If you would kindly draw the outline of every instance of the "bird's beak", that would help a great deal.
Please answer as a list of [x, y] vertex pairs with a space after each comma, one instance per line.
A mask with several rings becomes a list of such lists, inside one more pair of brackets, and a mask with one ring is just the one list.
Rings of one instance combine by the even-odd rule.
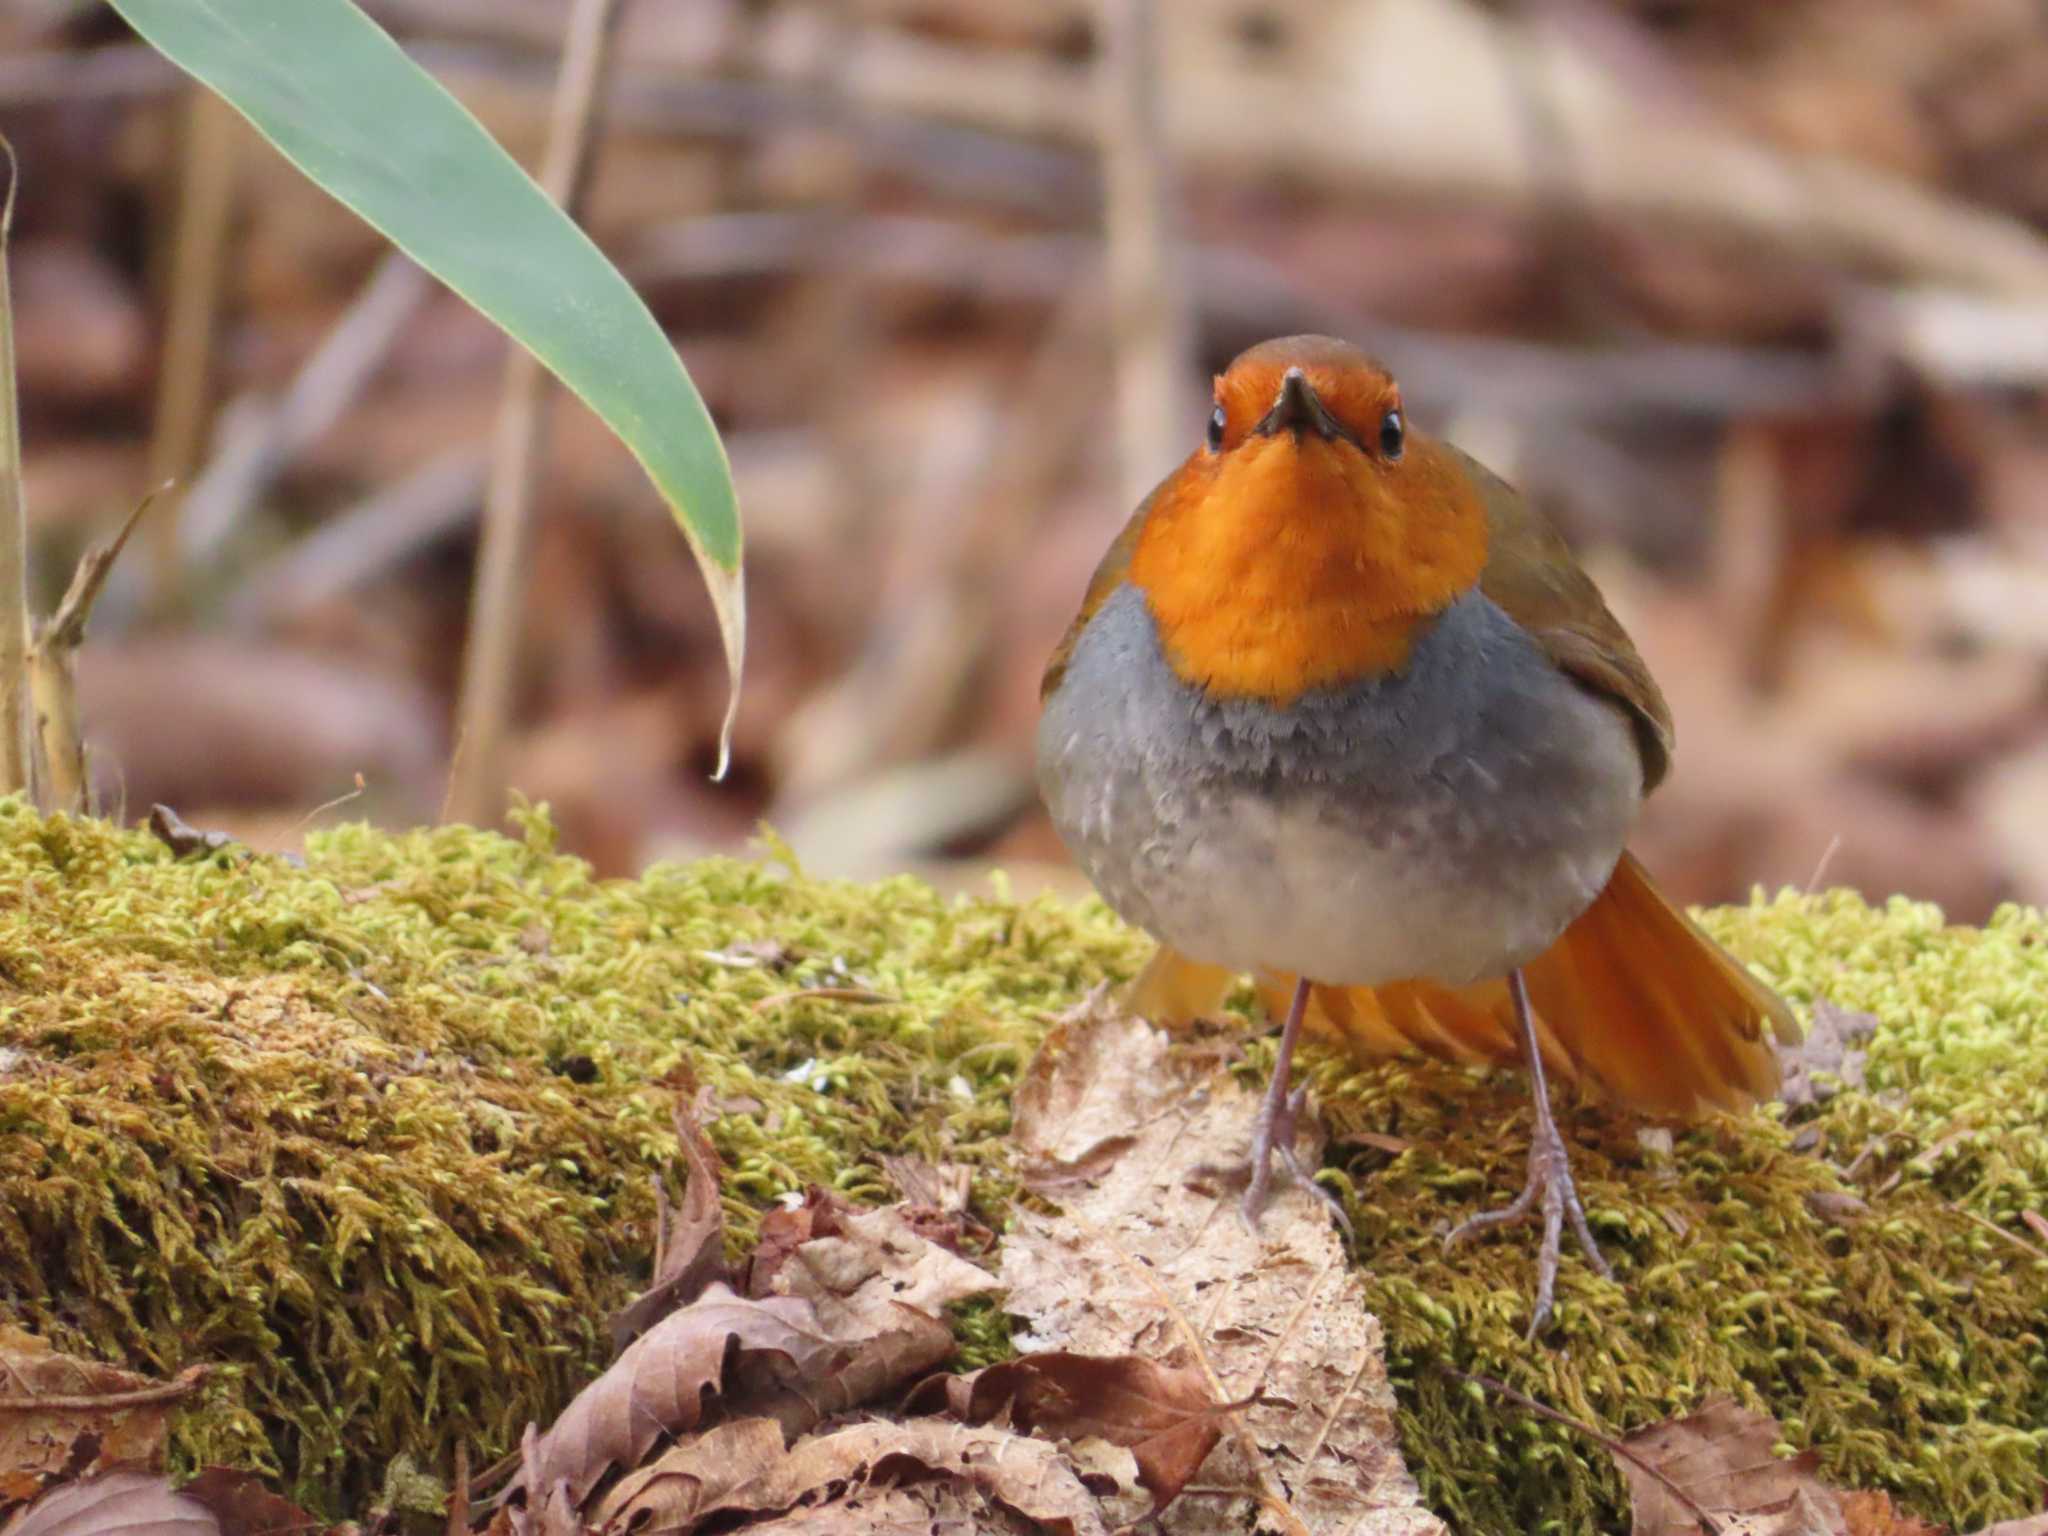
[[1287, 369], [1273, 405], [1253, 429], [1256, 434], [1277, 435], [1284, 431], [1298, 435], [1305, 431], [1311, 431], [1325, 438], [1334, 438], [1340, 434], [1341, 426], [1323, 405], [1299, 366]]

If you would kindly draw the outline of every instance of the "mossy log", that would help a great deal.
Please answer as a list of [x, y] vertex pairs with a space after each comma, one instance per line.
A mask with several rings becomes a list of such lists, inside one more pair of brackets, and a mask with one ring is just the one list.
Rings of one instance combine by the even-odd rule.
[[[57, 1347], [166, 1375], [202, 1359], [222, 1367], [173, 1430], [179, 1459], [257, 1467], [313, 1508], [359, 1513], [396, 1459], [445, 1468], [459, 1439], [484, 1460], [554, 1413], [605, 1356], [605, 1316], [646, 1281], [655, 1179], [673, 1170], [672, 1102], [708, 1088], [731, 1112], [713, 1124], [736, 1251], [771, 1200], [812, 1183], [883, 1199], [882, 1154], [909, 1149], [974, 1167], [979, 1213], [999, 1227], [1010, 1199], [1009, 1094], [1052, 1018], [1142, 961], [1148, 946], [1096, 905], [943, 899], [909, 878], [863, 887], [804, 879], [785, 854], [652, 869], [638, 881], [595, 881], [532, 812], [515, 840], [457, 827], [397, 835], [350, 827], [311, 838], [304, 867], [232, 848], [181, 861], [150, 835], [0, 804], [0, 1306]], [[1519, 1081], [1409, 1063], [1364, 1070], [1326, 1053], [1310, 1061], [1358, 1236], [1355, 1253], [1390, 1340], [1409, 1463], [1457, 1529], [1578, 1531], [1618, 1519], [1623, 1489], [1602, 1451], [1435, 1371], [1435, 1362], [1498, 1377], [1567, 1413], [1622, 1431], [1727, 1392], [1774, 1413], [1843, 1486], [1889, 1488], [1917, 1513], [1964, 1528], [2036, 1508], [2048, 1461], [2048, 1256], [2020, 1220], [2048, 1200], [2048, 918], [2013, 908], [1982, 931], [1947, 927], [1931, 908], [1827, 894], [1707, 913], [1714, 932], [1806, 1008], [1818, 998], [1878, 1015], [1864, 1083], [1813, 1109], [1718, 1120], [1663, 1144], [1597, 1109], [1571, 1115], [1580, 1178], [1620, 1284], [1567, 1261], [1557, 1327], [1543, 1348], [1523, 1344], [1531, 1248], [1513, 1232], [1445, 1255], [1438, 1233], [1519, 1182], [1528, 1114]], [[983, 1362], [1007, 1347], [999, 1309], [960, 1318], [966, 1358]]]

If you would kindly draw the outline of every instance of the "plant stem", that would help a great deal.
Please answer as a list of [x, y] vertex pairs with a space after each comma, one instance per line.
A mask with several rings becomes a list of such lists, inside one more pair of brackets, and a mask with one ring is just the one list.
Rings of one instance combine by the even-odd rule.
[[[511, 707], [529, 565], [534, 484], [546, 437], [546, 379], [539, 363], [523, 348], [514, 346], [509, 356], [493, 445], [457, 715], [456, 746], [444, 818], [484, 825], [495, 822], [504, 806], [503, 750]], [[607, 73], [618, 0], [576, 0], [568, 24], [539, 184], [556, 201], [573, 212], [589, 166], [597, 110]]]

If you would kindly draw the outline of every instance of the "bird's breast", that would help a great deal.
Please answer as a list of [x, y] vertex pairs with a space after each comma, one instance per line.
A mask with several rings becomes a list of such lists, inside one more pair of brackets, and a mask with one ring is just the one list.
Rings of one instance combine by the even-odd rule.
[[1101, 893], [1122, 915], [1199, 960], [1240, 970], [1288, 970], [1328, 983], [1373, 984], [1422, 976], [1454, 984], [1501, 973], [1541, 953], [1603, 887], [1640, 803], [1643, 771], [1631, 728], [1619, 708], [1576, 685], [1495, 605], [1475, 592], [1456, 601], [1422, 633], [1401, 672], [1307, 694], [1288, 706], [1205, 696], [1165, 663], [1144, 594], [1127, 585], [1105, 602], [1079, 637], [1062, 683], [1047, 702], [1038, 737], [1040, 787], [1062, 836]]

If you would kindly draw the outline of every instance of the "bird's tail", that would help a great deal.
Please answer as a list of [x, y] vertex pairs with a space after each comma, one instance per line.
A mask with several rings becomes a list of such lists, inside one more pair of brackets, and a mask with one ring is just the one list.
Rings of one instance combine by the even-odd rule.
[[[1523, 967], [1549, 1071], [1641, 1113], [1686, 1117], [1717, 1108], [1740, 1109], [1772, 1095], [1780, 1079], [1775, 1043], [1796, 1044], [1802, 1032], [1789, 1007], [1656, 890], [1639, 864], [1625, 853], [1601, 895], [1542, 955]], [[1415, 980], [1372, 987], [1314, 986], [1308, 1024], [1366, 1060], [1416, 1052], [1458, 1063], [1511, 1065], [1520, 1059], [1506, 979], [1456, 987]], [[1215, 1010], [1231, 976], [1162, 948], [1132, 989], [1131, 1006], [1146, 1017], [1175, 1020]], [[1270, 973], [1256, 978], [1261, 997], [1277, 1017], [1287, 1007], [1295, 978]]]

